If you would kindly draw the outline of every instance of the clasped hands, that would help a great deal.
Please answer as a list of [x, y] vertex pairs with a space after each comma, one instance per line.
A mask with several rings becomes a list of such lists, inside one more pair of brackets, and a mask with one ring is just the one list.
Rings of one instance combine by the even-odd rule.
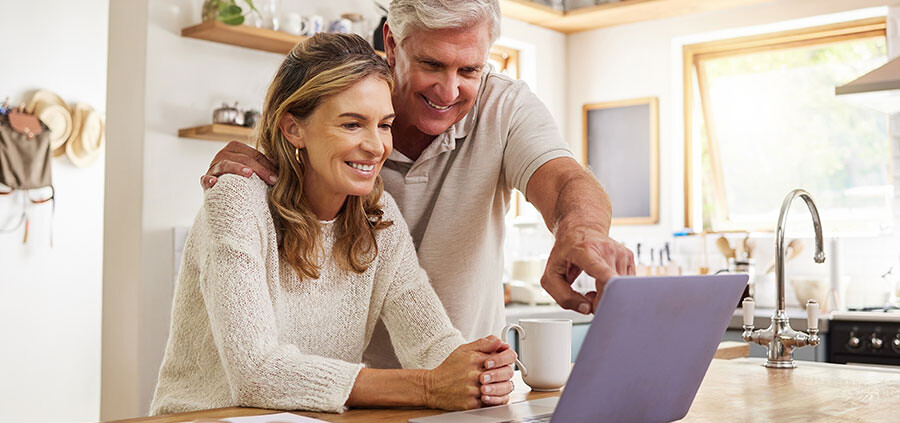
[[517, 356], [514, 350], [495, 336], [492, 335], [460, 346], [455, 350], [436, 368], [426, 373], [425, 380], [425, 403], [428, 408], [455, 410], [473, 409], [483, 406], [490, 406], [506, 404], [514, 387], [511, 380], [514, 374], [512, 366]]

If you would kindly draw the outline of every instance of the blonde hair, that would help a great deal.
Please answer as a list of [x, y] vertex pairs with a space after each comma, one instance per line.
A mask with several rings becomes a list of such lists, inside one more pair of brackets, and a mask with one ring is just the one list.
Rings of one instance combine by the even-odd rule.
[[[393, 80], [387, 63], [358, 35], [319, 33], [295, 46], [282, 63], [270, 86], [255, 135], [258, 148], [278, 166], [278, 180], [267, 195], [274, 216], [279, 237], [280, 256], [296, 270], [301, 279], [314, 279], [319, 277], [321, 248], [319, 220], [312, 211], [303, 190], [305, 175], [310, 163], [304, 149], [298, 154], [282, 133], [279, 124], [285, 114], [289, 113], [302, 122], [313, 114], [317, 107], [330, 97], [340, 93], [366, 78], [373, 76], [383, 80], [392, 88]], [[379, 203], [383, 190], [382, 178], [377, 175], [373, 190], [366, 196], [348, 196], [335, 221], [335, 242], [332, 255], [342, 269], [363, 273], [379, 253], [375, 235], [376, 231], [390, 226], [392, 222], [383, 220], [383, 211]]]

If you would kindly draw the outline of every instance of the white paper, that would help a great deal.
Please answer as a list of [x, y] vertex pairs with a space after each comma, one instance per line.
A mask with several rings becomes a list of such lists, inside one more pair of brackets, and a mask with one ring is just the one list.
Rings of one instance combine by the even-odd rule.
[[252, 416], [221, 418], [205, 418], [182, 422], [180, 423], [191, 423], [196, 420], [207, 421], [219, 421], [233, 423], [318, 423], [327, 423], [325, 421], [297, 415], [289, 413], [278, 413], [276, 414], [272, 414]]

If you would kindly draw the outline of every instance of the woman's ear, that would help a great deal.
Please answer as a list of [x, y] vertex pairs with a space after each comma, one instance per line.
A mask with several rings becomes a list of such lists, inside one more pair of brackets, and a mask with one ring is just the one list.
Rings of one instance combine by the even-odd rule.
[[289, 113], [285, 113], [282, 117], [279, 123], [279, 127], [283, 135], [288, 141], [292, 145], [296, 148], [301, 149], [305, 147], [304, 137], [305, 133], [303, 126], [294, 116]]

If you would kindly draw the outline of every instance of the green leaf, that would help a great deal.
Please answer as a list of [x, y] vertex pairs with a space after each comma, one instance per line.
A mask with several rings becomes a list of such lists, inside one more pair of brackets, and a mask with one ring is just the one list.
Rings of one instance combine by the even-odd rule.
[[220, 8], [220, 13], [219, 11], [220, 16], [230, 16], [241, 15], [242, 13], [242, 9], [238, 6], [237, 6], [233, 4], [225, 7], [224, 9]]
[[217, 19], [222, 22], [228, 25], [239, 25], [243, 24], [244, 20], [244, 16], [237, 14], [239, 15], [220, 15]]

